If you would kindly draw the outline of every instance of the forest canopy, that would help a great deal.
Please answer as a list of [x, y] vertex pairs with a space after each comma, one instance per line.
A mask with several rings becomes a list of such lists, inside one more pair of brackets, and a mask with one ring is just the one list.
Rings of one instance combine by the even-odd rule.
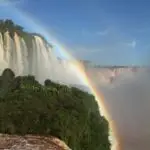
[[74, 87], [69, 88], [68, 86], [59, 84], [47, 79], [43, 86], [36, 80], [34, 76], [15, 76], [12, 70], [7, 68], [5, 69], [0, 77], [0, 108], [1, 112], [0, 115], [0, 133], [15, 134], [22, 135], [29, 134], [42, 135], [46, 136], [51, 135], [59, 138], [65, 142], [68, 146], [74, 150], [110, 150], [110, 144], [108, 138], [108, 123], [104, 117], [100, 116], [98, 106], [93, 96]]

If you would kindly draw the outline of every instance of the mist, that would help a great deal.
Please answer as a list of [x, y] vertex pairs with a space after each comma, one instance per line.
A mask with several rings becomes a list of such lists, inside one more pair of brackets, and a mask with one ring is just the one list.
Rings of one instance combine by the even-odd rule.
[[149, 150], [150, 148], [150, 73], [145, 71], [140, 71], [136, 73], [130, 72], [125, 72], [119, 76], [114, 80], [113, 85], [108, 82], [100, 82], [100, 80], [93, 75], [93, 78], [91, 75], [91, 79], [95, 84], [97, 88], [103, 95], [105, 99], [106, 108], [114, 122], [118, 133], [117, 141], [119, 144], [119, 148], [114, 150]]

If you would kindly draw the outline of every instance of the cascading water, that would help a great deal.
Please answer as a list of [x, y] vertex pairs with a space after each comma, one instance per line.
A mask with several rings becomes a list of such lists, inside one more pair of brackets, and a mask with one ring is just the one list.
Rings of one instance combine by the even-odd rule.
[[7, 32], [2, 35], [2, 33], [0, 33], [0, 74], [6, 68], [10, 68], [14, 71], [17, 76], [20, 75], [34, 75], [38, 81], [42, 82], [46, 79], [50, 79], [56, 81], [63, 82], [67, 84], [73, 84], [80, 83], [79, 79], [71, 69], [71, 67], [67, 61], [67, 63], [63, 60], [60, 62], [53, 52], [52, 46], [51, 48], [40, 36], [35, 35], [32, 37], [32, 41], [29, 41], [33, 44], [29, 46], [25, 40], [16, 33], [14, 33], [14, 37], [12, 38], [10, 37], [9, 32]]

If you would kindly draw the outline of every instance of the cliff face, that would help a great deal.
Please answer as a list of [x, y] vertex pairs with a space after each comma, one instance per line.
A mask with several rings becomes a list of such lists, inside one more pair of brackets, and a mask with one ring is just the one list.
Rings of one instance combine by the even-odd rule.
[[21, 26], [15, 25], [12, 21], [8, 20], [4, 21], [0, 21], [0, 73], [6, 68], [10, 68], [17, 75], [34, 75], [38, 81], [42, 82], [46, 79], [48, 78], [52, 80], [67, 83], [67, 84], [72, 83], [79, 83], [79, 79], [76, 75], [76, 73], [72, 71], [72, 67], [70, 63], [63, 60], [60, 61], [55, 54], [52, 45], [49, 44], [41, 35], [30, 33], [25, 32]]
[[65, 143], [58, 139], [54, 137], [47, 137], [37, 136], [27, 135], [23, 136], [11, 135], [1, 134], [0, 137], [0, 149], [9, 150], [71, 150]]
[[63, 61], [65, 60], [59, 61], [58, 59], [55, 55], [53, 50], [52, 47], [39, 36], [37, 35], [31, 35], [32, 37], [30, 43], [25, 39], [16, 33], [14, 33], [14, 35], [13, 40], [8, 31], [2, 34], [0, 31], [0, 69], [1, 73], [5, 68], [9, 68], [14, 71], [16, 75], [26, 75], [31, 74], [29, 75], [34, 75], [38, 81], [43, 82], [46, 78], [50, 78], [51, 80], [58, 81], [66, 83], [78, 83], [79, 81], [78, 77], [75, 74], [71, 69], [71, 67], [70, 63]]
[[133, 75], [137, 73], [135, 72], [140, 72], [145, 69], [146, 69], [148, 68], [136, 67], [115, 67], [111, 66], [113, 67], [85, 67], [85, 71], [91, 80], [97, 84], [101, 84], [105, 83], [103, 84], [113, 83], [115, 80], [116, 79], [127, 74]]

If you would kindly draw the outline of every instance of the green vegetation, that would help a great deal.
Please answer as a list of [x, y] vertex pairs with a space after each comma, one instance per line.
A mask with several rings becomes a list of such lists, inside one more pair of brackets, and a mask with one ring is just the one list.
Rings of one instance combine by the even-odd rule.
[[[68, 146], [74, 150], [110, 150], [110, 144], [108, 138], [108, 123], [99, 113], [99, 109], [94, 97], [94, 96], [82, 91], [75, 87], [69, 88], [68, 86], [62, 85], [55, 83], [48, 79], [44, 81], [46, 82], [42, 85], [37, 81], [35, 80], [34, 76], [19, 76], [15, 77], [15, 74], [9, 69], [5, 69], [0, 77], [0, 133], [15, 134], [23, 135], [27, 134], [44, 135], [46, 136], [51, 135], [59, 138], [65, 142]], [[30, 50], [29, 56], [32, 57], [32, 40], [35, 35], [40, 37], [48, 44], [44, 38], [41, 35], [33, 33], [28, 33], [20, 26], [15, 24], [10, 20], [0, 20], [0, 32], [2, 35], [5, 44], [4, 34], [8, 31], [11, 38], [14, 40], [14, 33], [16, 33], [23, 38], [27, 45]]]
[[19, 76], [15, 77], [14, 73], [9, 69], [5, 69], [0, 77], [0, 111], [1, 109], [0, 118], [0, 133], [19, 134], [23, 135], [26, 134], [51, 135], [55, 136], [63, 140], [70, 147], [74, 150], [109, 150], [110, 145], [108, 139], [108, 123], [104, 118], [99, 115], [98, 106], [93, 96], [76, 88], [70, 88], [66, 86], [55, 83], [50, 80], [45, 80], [44, 86], [35, 80], [34, 76]]
[[4, 38], [4, 34], [8, 31], [10, 36], [13, 40], [14, 38], [15, 33], [17, 33], [17, 35], [23, 38], [26, 43], [28, 48], [31, 49], [32, 47], [32, 39], [34, 39], [34, 36], [38, 36], [42, 38], [42, 39], [45, 43], [46, 44], [47, 44], [52, 47], [41, 34], [33, 33], [29, 33], [23, 30], [25, 29], [21, 26], [16, 24], [12, 21], [13, 20], [8, 19], [4, 20], [0, 20], [0, 32], [2, 35], [4, 42], [5, 42]]

